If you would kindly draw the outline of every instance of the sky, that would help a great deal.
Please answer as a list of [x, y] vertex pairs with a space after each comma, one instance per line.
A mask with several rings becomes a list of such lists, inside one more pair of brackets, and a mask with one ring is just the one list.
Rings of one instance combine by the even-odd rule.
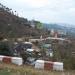
[[71, 24], [75, 25], [75, 0], [0, 0], [1, 3], [8, 7], [13, 9], [14, 12], [16, 10], [19, 15], [19, 16], [27, 18], [29, 20], [35, 19], [36, 20], [46, 23], [64, 23]]

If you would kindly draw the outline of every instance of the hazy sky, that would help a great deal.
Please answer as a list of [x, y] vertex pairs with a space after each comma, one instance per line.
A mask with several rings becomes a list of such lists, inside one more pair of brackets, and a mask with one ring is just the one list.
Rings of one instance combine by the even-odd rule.
[[64, 23], [75, 24], [75, 0], [1, 0], [0, 2], [2, 3], [6, 6], [13, 9], [15, 11], [16, 10], [20, 16], [22, 16], [29, 19], [29, 20], [34, 19], [44, 22], [49, 23]]

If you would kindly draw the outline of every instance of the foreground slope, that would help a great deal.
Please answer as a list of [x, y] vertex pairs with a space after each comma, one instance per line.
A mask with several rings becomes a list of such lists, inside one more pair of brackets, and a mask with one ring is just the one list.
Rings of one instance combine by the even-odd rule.
[[66, 71], [62, 72], [52, 71], [38, 70], [35, 69], [31, 66], [25, 66], [27, 65], [20, 66], [9, 64], [0, 63], [0, 75], [74, 75], [75, 71]]

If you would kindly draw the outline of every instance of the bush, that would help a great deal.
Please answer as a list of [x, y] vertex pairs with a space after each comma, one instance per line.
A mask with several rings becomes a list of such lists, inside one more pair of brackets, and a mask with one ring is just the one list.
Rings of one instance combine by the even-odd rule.
[[10, 56], [14, 55], [13, 54], [9, 48], [8, 44], [4, 42], [0, 42], [0, 55]]
[[75, 58], [73, 57], [69, 58], [65, 58], [64, 61], [64, 68], [70, 70], [75, 70]]

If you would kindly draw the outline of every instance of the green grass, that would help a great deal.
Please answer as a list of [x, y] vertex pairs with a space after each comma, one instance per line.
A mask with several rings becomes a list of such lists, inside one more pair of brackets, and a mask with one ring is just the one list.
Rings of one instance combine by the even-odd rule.
[[11, 72], [9, 70], [3, 69], [5, 70], [0, 70], [0, 75], [11, 75]]
[[[65, 71], [63, 72], [53, 71], [39, 70], [38, 70], [31, 66], [25, 66], [27, 65], [21, 66], [20, 66], [9, 64], [0, 63], [0, 75], [71, 75], [75, 75], [75, 71]], [[68, 74], [68, 73], [69, 73], [70, 74]]]

